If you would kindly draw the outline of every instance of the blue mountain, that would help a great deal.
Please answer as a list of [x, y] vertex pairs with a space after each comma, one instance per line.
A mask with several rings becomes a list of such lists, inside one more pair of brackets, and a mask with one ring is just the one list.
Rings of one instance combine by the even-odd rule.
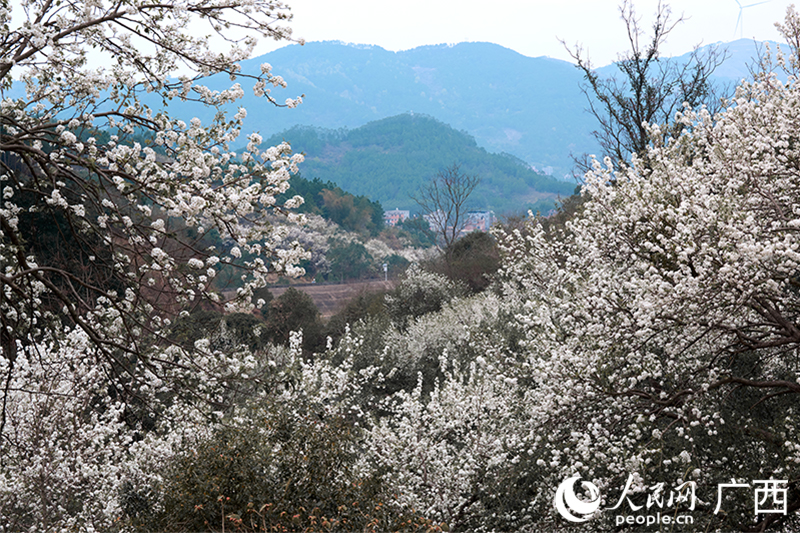
[[[491, 152], [504, 152], [516, 156], [538, 170], [559, 177], [569, 175], [572, 168], [571, 154], [594, 153], [598, 147], [591, 134], [595, 126], [594, 118], [586, 110], [586, 99], [580, 88], [583, 76], [571, 63], [544, 57], [528, 57], [496, 44], [475, 42], [421, 47], [396, 53], [376, 46], [343, 44], [338, 42], [311, 42], [303, 46], [290, 45], [243, 63], [243, 72], [258, 73], [260, 63], [267, 62], [288, 82], [288, 89], [272, 89], [278, 101], [304, 94], [304, 103], [295, 109], [276, 108], [249, 92], [242, 103], [248, 110], [248, 126], [268, 138], [298, 124], [326, 129], [355, 128], [376, 120], [411, 112], [428, 115], [474, 137], [480, 146]], [[745, 39], [726, 44], [713, 44], [727, 49], [730, 57], [716, 72], [719, 81], [736, 84], [749, 73], [747, 67], [757, 53], [756, 43]], [[172, 102], [172, 112], [211, 121], [210, 111], [185, 103]], [[227, 77], [214, 77], [206, 83], [213, 89], [222, 90], [232, 83]], [[616, 67], [609, 65], [598, 70], [604, 74], [613, 73]], [[686, 61], [686, 55], [673, 60]]]
[[[243, 72], [258, 72], [260, 63], [267, 62], [288, 82], [288, 89], [273, 89], [272, 95], [280, 102], [304, 93], [304, 103], [295, 109], [277, 109], [249, 93], [241, 104], [248, 109], [248, 125], [266, 137], [299, 124], [329, 129], [354, 128], [375, 120], [410, 112], [425, 114], [475, 137], [479, 145], [492, 152], [508, 152], [540, 170], [560, 176], [568, 174], [571, 167], [570, 152], [580, 153], [593, 150], [595, 145], [591, 135], [591, 117], [585, 112], [579, 72], [569, 63], [544, 57], [531, 58], [491, 43], [463, 43], [456, 45], [425, 46], [402, 52], [391, 52], [376, 46], [355, 46], [332, 42], [312, 42], [303, 46], [291, 45], [243, 63]], [[199, 116], [204, 122], [212, 119], [210, 112], [199, 107], [177, 102], [169, 104], [173, 113]], [[206, 83], [213, 89], [220, 90], [231, 84], [227, 78], [213, 78]]]
[[[490, 152], [511, 154], [539, 171], [560, 178], [570, 175], [572, 168], [571, 154], [596, 153], [597, 145], [591, 134], [596, 125], [593, 116], [585, 111], [586, 99], [580, 88], [582, 80], [580, 72], [570, 63], [545, 57], [528, 57], [496, 44], [475, 42], [450, 45], [425, 46], [395, 53], [376, 46], [343, 44], [338, 42], [311, 42], [303, 46], [290, 45], [242, 63], [243, 73], [260, 73], [260, 64], [266, 62], [288, 82], [288, 89], [272, 89], [272, 95], [280, 102], [303, 93], [305, 102], [296, 109], [278, 108], [253, 94], [246, 80], [241, 79], [246, 98], [236, 104], [248, 108], [247, 132], [258, 131], [266, 138], [298, 125], [325, 129], [356, 128], [373, 121], [408, 113], [424, 114], [474, 137], [478, 145]], [[730, 57], [715, 73], [719, 81], [735, 84], [749, 76], [748, 66], [760, 48], [751, 40], [744, 39], [730, 43], [709, 45], [727, 49]], [[213, 111], [196, 104], [174, 100], [169, 103], [170, 114], [187, 119], [196, 116], [208, 124], [213, 118]], [[231, 86], [229, 77], [217, 75], [204, 81], [211, 89], [222, 90]], [[598, 69], [602, 75], [612, 74], [617, 70], [613, 64]], [[680, 62], [688, 59], [685, 55], [673, 59]]]

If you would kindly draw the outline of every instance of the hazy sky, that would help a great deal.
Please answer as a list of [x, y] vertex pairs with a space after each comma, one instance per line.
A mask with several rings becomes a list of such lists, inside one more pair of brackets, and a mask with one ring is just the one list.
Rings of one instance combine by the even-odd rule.
[[[295, 16], [292, 25], [296, 36], [310, 41], [335, 40], [361, 44], [375, 44], [392, 51], [404, 50], [422, 45], [471, 41], [494, 42], [528, 56], [548, 56], [568, 60], [568, 56], [559, 42], [559, 38], [570, 44], [581, 43], [589, 52], [594, 64], [601, 66], [614, 60], [618, 52], [627, 48], [623, 25], [616, 0], [286, 0]], [[665, 47], [666, 55], [679, 55], [688, 51], [695, 45], [735, 40], [741, 37], [763, 40], [778, 40], [779, 36], [773, 25], [782, 20], [790, 0], [741, 0], [741, 20], [737, 29], [740, 8], [736, 0], [674, 0], [670, 2], [674, 18], [684, 14], [687, 20], [676, 28]], [[633, 0], [637, 11], [642, 18], [642, 27], [648, 29], [659, 0]], [[257, 50], [262, 53], [285, 45], [265, 42]]]

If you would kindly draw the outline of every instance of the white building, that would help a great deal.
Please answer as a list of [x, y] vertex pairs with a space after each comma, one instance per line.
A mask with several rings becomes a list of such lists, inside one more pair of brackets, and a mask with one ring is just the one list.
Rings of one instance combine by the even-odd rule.
[[384, 212], [384, 221], [386, 225], [390, 226], [394, 226], [410, 217], [410, 211], [404, 210], [395, 209], [393, 210]]
[[[471, 211], [465, 214], [466, 219], [458, 237], [462, 237], [467, 234], [476, 231], [488, 232], [492, 225], [497, 222], [497, 218], [492, 210], [487, 211]], [[444, 215], [440, 210], [423, 216], [428, 223], [431, 230], [437, 234], [441, 232], [444, 224]]]

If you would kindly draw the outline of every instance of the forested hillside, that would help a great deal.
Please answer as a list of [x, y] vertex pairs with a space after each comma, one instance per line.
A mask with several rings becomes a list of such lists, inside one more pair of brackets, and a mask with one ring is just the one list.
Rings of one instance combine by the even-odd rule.
[[294, 150], [306, 153], [302, 172], [305, 177], [332, 181], [346, 191], [378, 201], [387, 209], [417, 209], [412, 197], [420, 186], [445, 167], [457, 163], [464, 173], [477, 175], [483, 180], [470, 199], [469, 207], [476, 209], [490, 209], [498, 213], [523, 213], [528, 210], [547, 212], [555, 206], [557, 198], [571, 195], [577, 185], [539, 174], [519, 159], [508, 154], [492, 154], [478, 146], [474, 138], [428, 116], [416, 114], [405, 114], [373, 122], [355, 129], [328, 130], [308, 127], [295, 127], [267, 140], [270, 145], [288, 141]]

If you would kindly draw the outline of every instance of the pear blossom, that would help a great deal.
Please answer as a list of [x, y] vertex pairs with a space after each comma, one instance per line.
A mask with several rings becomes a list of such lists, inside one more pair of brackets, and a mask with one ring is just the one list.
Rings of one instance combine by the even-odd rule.
[[[286, 84], [269, 69], [256, 74], [242, 74], [239, 63], [251, 55], [258, 37], [292, 40], [287, 6], [274, 0], [236, 0], [219, 5], [197, 0], [141, 1], [95, 0], [57, 3], [24, 1], [15, 10], [1, 9], [0, 90], [4, 91], [0, 115], [0, 177], [3, 199], [0, 209], [0, 369], [4, 385], [0, 397], [0, 530], [109, 530], [122, 515], [119, 495], [124, 486], [150, 483], [148, 467], [128, 460], [140, 448], [142, 458], [168, 453], [170, 445], [148, 444], [155, 437], [134, 424], [131, 412], [138, 409], [158, 412], [166, 442], [181, 438], [169, 424], [191, 413], [187, 433], [203, 432], [234, 376], [242, 376], [242, 353], [223, 354], [176, 342], [172, 328], [192, 307], [223, 300], [212, 283], [223, 263], [245, 278], [233, 304], [247, 306], [255, 288], [264, 285], [267, 273], [299, 274], [296, 264], [307, 255], [298, 245], [277, 250], [287, 218], [277, 200], [300, 161], [285, 144], [270, 152], [272, 159], [264, 163], [256, 146], [235, 155], [230, 146], [244, 135], [246, 110], [228, 118], [221, 106], [242, 99], [247, 88]], [[167, 102], [174, 97], [215, 107], [215, 118], [208, 123], [171, 116]], [[237, 79], [217, 94], [203, 86], [202, 78], [219, 72]], [[223, 253], [213, 241], [234, 242], [257, 259]], [[218, 29], [225, 45], [211, 44], [201, 26]], [[176, 400], [168, 407], [161, 402], [167, 393]], [[264, 91], [265, 101], [280, 105]]]

